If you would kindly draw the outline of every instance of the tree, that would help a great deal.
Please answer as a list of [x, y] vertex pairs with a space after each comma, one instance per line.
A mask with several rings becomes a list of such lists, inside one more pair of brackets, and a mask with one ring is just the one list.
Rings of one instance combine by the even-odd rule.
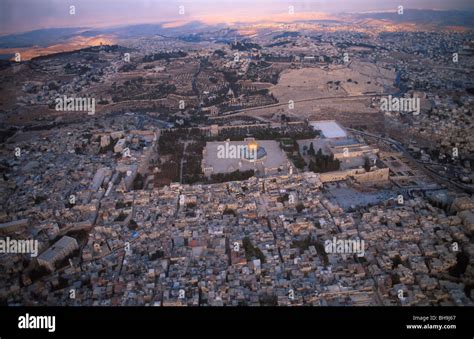
[[[315, 152], [314, 147], [312, 142], [311, 141], [310, 147], [308, 153], [309, 155], [314, 156], [315, 156]], [[321, 151], [321, 149], [318, 150]]]
[[369, 158], [367, 157], [365, 157], [364, 160], [364, 168], [366, 172], [370, 172], [371, 166], [371, 162]]
[[309, 168], [312, 171], [317, 173], [321, 173], [339, 170], [340, 162], [338, 159], [334, 159], [334, 155], [326, 155], [322, 154], [322, 152], [320, 148], [314, 157], [314, 161], [312, 160], [310, 161]]
[[400, 256], [398, 255], [396, 255], [392, 260], [392, 269], [394, 269], [398, 267], [398, 266], [402, 264], [402, 260]]
[[249, 260], [256, 257], [256, 258], [260, 259], [261, 263], [265, 263], [265, 257], [263, 253], [258, 247], [254, 247], [249, 238], [245, 237], [242, 241], [245, 252], [246, 259]]

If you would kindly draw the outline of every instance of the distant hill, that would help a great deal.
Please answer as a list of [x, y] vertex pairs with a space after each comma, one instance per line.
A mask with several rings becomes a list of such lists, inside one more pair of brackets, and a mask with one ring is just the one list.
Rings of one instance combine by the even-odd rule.
[[176, 27], [166, 27], [166, 23], [154, 24], [144, 24], [96, 29], [78, 28], [54, 28], [37, 30], [16, 34], [0, 36], [0, 48], [26, 48], [34, 46], [47, 47], [56, 44], [64, 43], [76, 37], [94, 37], [102, 35], [112, 35], [118, 38], [125, 39], [131, 38], [150, 37], [157, 35], [177, 36], [185, 33], [202, 31], [210, 29], [218, 29], [223, 27], [217, 26], [210, 26], [199, 21], [193, 21]]
[[[65, 43], [76, 38], [92, 38], [103, 35], [112, 36], [118, 39], [124, 39], [150, 37], [158, 35], [177, 38], [187, 41], [201, 41], [207, 39], [199, 34], [209, 35], [209, 32], [217, 32], [227, 27], [223, 24], [207, 24], [197, 20], [180, 24], [175, 22], [171, 23], [165, 22], [153, 24], [140, 24], [102, 28], [87, 28], [83, 27], [43, 29], [22, 33], [0, 36], [0, 49], [17, 48], [29, 48], [34, 46], [45, 47]], [[363, 19], [386, 20], [395, 23], [412, 23], [420, 25], [433, 25], [441, 27], [452, 26], [459, 26], [474, 30], [474, 12], [464, 11], [446, 11], [405, 9], [404, 14], [399, 16], [395, 8], [393, 12], [356, 13], [349, 16], [353, 19]], [[304, 22], [329, 25], [342, 22], [331, 20], [309, 20], [297, 20], [298, 24]]]
[[24, 48], [34, 46], [46, 47], [55, 44], [67, 41], [73, 37], [79, 35], [83, 28], [51, 28], [49, 29], [43, 29], [31, 31], [23, 33], [8, 35], [0, 37], [0, 48]]
[[408, 22], [418, 24], [429, 24], [436, 25], [441, 27], [446, 26], [461, 26], [473, 29], [474, 27], [474, 12], [470, 11], [447, 11], [423, 10], [405, 9], [403, 15], [399, 15], [395, 10], [392, 12], [383, 12], [365, 13], [357, 14], [356, 17], [362, 19], [371, 19], [388, 20], [397, 23], [403, 23]]

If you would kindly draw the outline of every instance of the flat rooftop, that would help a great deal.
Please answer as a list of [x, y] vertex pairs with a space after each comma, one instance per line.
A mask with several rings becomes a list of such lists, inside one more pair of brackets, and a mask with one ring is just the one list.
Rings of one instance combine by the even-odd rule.
[[336, 121], [332, 120], [329, 120], [325, 121], [314, 121], [310, 122], [311, 126], [315, 129], [321, 131], [322, 135], [326, 138], [342, 138], [347, 137], [347, 135], [345, 131]]

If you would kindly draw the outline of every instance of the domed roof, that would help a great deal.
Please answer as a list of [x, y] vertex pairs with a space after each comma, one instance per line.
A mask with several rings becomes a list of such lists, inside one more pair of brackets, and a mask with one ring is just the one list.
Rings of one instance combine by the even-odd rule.
[[[263, 158], [267, 155], [265, 148], [261, 146], [258, 146], [256, 142], [251, 142], [253, 143], [249, 143], [246, 149], [241, 156], [241, 158], [242, 158], [249, 161], [259, 160]], [[255, 160], [255, 156], [256, 154], [256, 158]]]
[[255, 140], [251, 140], [248, 144], [248, 149], [251, 151], [253, 151], [257, 149], [258, 148], [258, 144]]

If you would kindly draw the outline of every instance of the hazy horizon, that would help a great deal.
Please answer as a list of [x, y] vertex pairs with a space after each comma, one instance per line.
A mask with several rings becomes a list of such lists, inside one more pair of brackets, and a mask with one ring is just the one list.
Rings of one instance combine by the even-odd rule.
[[[462, 10], [474, 10], [474, 4], [468, 0], [454, 0], [449, 2], [441, 0], [387, 0], [383, 1], [371, 0], [352, 1], [342, 0], [299, 0], [295, 1], [277, 0], [242, 0], [237, 3], [230, 0], [138, 0], [134, 1], [126, 0], [77, 0], [73, 2], [61, 0], [4, 0], [0, 5], [0, 35], [19, 33], [39, 29], [77, 27], [106, 27], [122, 25], [199, 20], [204, 19], [214, 23], [230, 23], [240, 21], [253, 21], [277, 18], [284, 20], [289, 6], [294, 6], [296, 14], [307, 13], [319, 13], [323, 19], [322, 13], [330, 14], [349, 12], [358, 12], [395, 10], [401, 4], [407, 9]], [[70, 5], [75, 5], [76, 15], [70, 15], [68, 9]], [[181, 16], [178, 11], [180, 5], [184, 6], [185, 14]]]

